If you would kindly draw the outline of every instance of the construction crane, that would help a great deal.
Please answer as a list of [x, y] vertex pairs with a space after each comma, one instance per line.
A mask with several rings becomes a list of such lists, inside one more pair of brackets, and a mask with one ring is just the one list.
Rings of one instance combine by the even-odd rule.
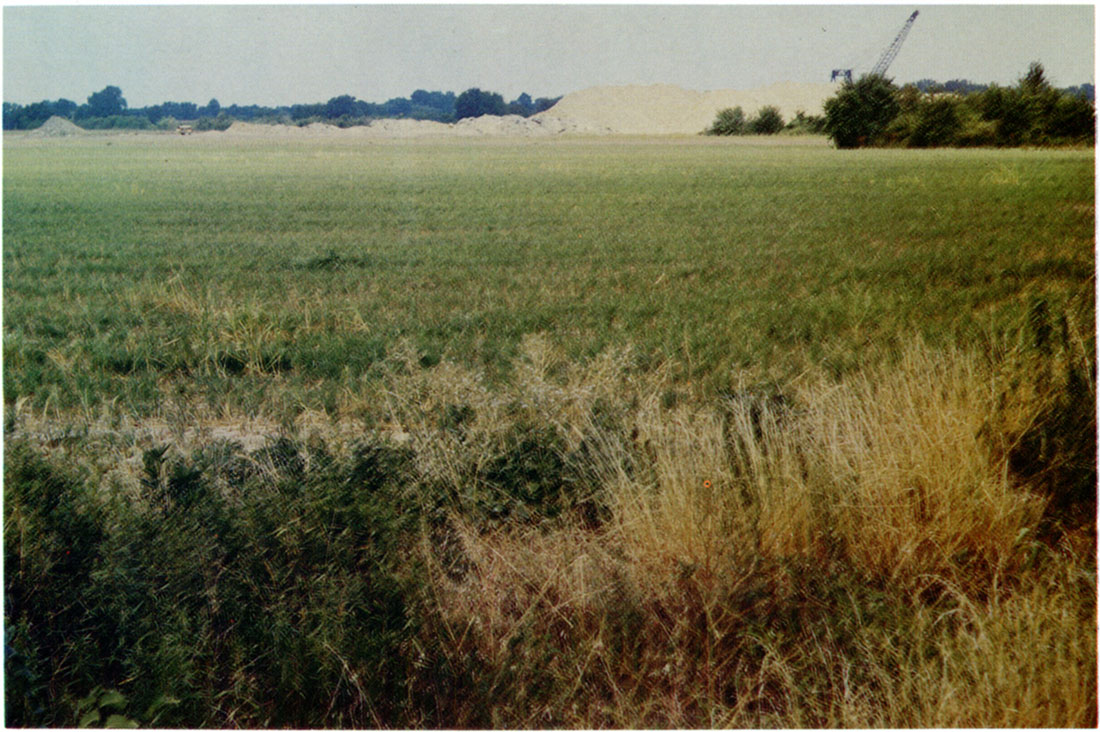
[[[888, 68], [896, 57], [915, 20], [919, 14], [919, 10], [915, 10], [909, 17], [894, 40], [882, 55], [871, 71], [870, 75], [884, 76]], [[852, 82], [852, 69], [832, 69], [830, 81], [834, 81], [839, 78], [848, 82]]]
[[884, 53], [870, 73], [870, 75], [874, 75], [881, 76], [885, 75], [887, 69], [896, 57], [902, 44], [907, 36], [919, 13], [916, 9], [909, 17], [899, 33], [890, 46]]

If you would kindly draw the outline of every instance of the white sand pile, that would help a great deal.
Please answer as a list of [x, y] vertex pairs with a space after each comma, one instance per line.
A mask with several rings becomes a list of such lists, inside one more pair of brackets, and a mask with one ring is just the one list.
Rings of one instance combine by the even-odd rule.
[[693, 134], [701, 132], [710, 126], [719, 110], [740, 106], [750, 119], [764, 105], [776, 106], [787, 122], [799, 111], [814, 115], [821, 114], [824, 101], [835, 94], [835, 84], [800, 84], [783, 82], [764, 87], [746, 90], [693, 91], [670, 85], [595, 87], [564, 96], [555, 106], [534, 117], [551, 116], [572, 121], [577, 124], [608, 128], [620, 134]]
[[37, 128], [28, 133], [29, 136], [42, 137], [57, 137], [86, 134], [85, 130], [79, 127], [67, 119], [56, 115], [50, 117], [47, 121]]

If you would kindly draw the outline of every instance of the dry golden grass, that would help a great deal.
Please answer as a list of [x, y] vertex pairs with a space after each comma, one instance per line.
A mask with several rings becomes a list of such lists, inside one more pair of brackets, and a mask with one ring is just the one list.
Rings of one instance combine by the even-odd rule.
[[[895, 365], [834, 382], [805, 380], [785, 402], [742, 393], [719, 404], [663, 403], [666, 380], [629, 374], [628, 360], [599, 359], [586, 368], [564, 365], [543, 340], [534, 340], [508, 396], [496, 398], [457, 367], [410, 370], [400, 391], [417, 395], [395, 406], [393, 417], [431, 457], [424, 470], [456, 482], [476, 473], [460, 466], [469, 448], [441, 436], [429, 405], [476, 404], [475, 430], [490, 460], [511, 424], [538, 415], [573, 437], [573, 448], [600, 434], [593, 457], [608, 515], [597, 529], [567, 518], [550, 525], [479, 528], [454, 514], [450, 520], [464, 570], [455, 572], [431, 550], [431, 596], [453, 660], [474, 658], [490, 679], [491, 718], [472, 717], [484, 723], [527, 726], [1070, 726], [1096, 720], [1094, 577], [1090, 556], [1048, 550], [1036, 540], [1048, 500], [1013, 478], [996, 425], [1009, 407], [1015, 420], [1037, 419], [1043, 403], [1005, 405], [1004, 369], [970, 354], [912, 344]], [[600, 395], [632, 393], [611, 429], [593, 408]]]
[[[217, 439], [289, 433], [303, 445], [317, 440], [343, 455], [362, 437], [409, 452], [417, 484], [440, 508], [423, 533], [426, 617], [416, 640], [433, 667], [419, 672], [438, 716], [456, 727], [1021, 727], [1082, 726], [1096, 722], [1095, 539], [1090, 527], [1068, 530], [1050, 522], [1047, 473], [1021, 475], [1013, 455], [1052, 414], [1074, 372], [1090, 373], [1089, 350], [1070, 330], [1059, 346], [1037, 359], [1025, 343], [1009, 343], [989, 356], [913, 342], [892, 362], [837, 379], [811, 372], [777, 396], [747, 388], [707, 401], [676, 384], [666, 367], [638, 369], [630, 350], [608, 351], [584, 363], [568, 359], [546, 336], [526, 337], [511, 381], [495, 385], [479, 372], [446, 360], [428, 367], [408, 341], [392, 351], [383, 378], [344, 391], [336, 414], [304, 409], [293, 424], [282, 425], [177, 401], [158, 425], [89, 419], [79, 441], [56, 440], [56, 449], [79, 461], [98, 444], [116, 460], [109, 477], [117, 484], [136, 481], [142, 451], [170, 433], [180, 451]], [[559, 511], [537, 518], [515, 510], [498, 521], [490, 509], [504, 489], [485, 478], [517, 451], [518, 434], [540, 441], [570, 469]], [[24, 430], [50, 421], [15, 410]], [[372, 413], [370, 429], [353, 415]]]

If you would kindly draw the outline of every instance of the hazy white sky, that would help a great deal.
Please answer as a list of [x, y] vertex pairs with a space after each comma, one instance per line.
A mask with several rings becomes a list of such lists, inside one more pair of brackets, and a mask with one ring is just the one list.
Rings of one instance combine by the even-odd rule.
[[3, 100], [21, 103], [64, 98], [81, 103], [108, 84], [119, 86], [130, 107], [177, 101], [275, 105], [323, 101], [344, 93], [374, 103], [422, 89], [460, 92], [474, 86], [502, 93], [508, 101], [525, 91], [534, 97], [555, 96], [597, 85], [669, 83], [696, 90], [754, 87], [779, 81], [824, 82], [834, 66], [869, 70], [915, 8], [921, 12], [888, 75], [900, 83], [926, 78], [1014, 84], [1034, 59], [1042, 62], [1050, 79], [1061, 87], [1094, 81], [1094, 7], [1090, 5], [393, 5], [206, 5], [55, 5], [5, 6], [3, 10]]

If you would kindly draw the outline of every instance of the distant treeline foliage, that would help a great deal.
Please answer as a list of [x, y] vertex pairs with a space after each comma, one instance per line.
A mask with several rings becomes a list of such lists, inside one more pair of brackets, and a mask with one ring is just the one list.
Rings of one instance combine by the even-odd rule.
[[952, 86], [918, 83], [898, 87], [882, 76], [865, 76], [854, 82], [848, 82], [825, 105], [825, 131], [840, 148], [872, 146], [927, 147], [1000, 146], [1095, 144], [1095, 122], [1094, 89], [1091, 83], [1059, 91], [1050, 84], [1040, 63], [1032, 63], [1026, 74], [1014, 87], [1003, 87], [993, 84], [980, 87], [965, 81], [949, 82]]
[[[983, 92], [996, 85], [976, 83], [966, 79], [955, 79], [942, 83], [929, 79], [923, 79], [911, 84], [922, 92], [937, 93], [949, 93], [968, 94], [976, 92]], [[1067, 94], [1084, 97], [1090, 101], [1095, 101], [1095, 92], [1094, 85], [1090, 83], [1086, 83], [1079, 85], [1065, 88], [1060, 91]]]
[[195, 122], [196, 129], [224, 129], [235, 120], [292, 124], [326, 121], [342, 126], [366, 124], [372, 119], [393, 118], [453, 122], [464, 117], [513, 114], [527, 117], [552, 107], [561, 97], [532, 99], [526, 92], [507, 104], [501, 95], [472, 88], [457, 96], [452, 92], [417, 90], [408, 97], [393, 98], [383, 103], [366, 102], [349, 95], [334, 97], [326, 102], [273, 107], [235, 104], [223, 107], [217, 99], [211, 99], [204, 107], [192, 102], [167, 102], [140, 108], [129, 108], [119, 86], [109, 86], [89, 96], [85, 105], [65, 99], [53, 101], [45, 100], [27, 105], [3, 102], [3, 130], [24, 130], [37, 128], [53, 115], [64, 117], [87, 129], [117, 128], [138, 129], [172, 128], [179, 121]]

